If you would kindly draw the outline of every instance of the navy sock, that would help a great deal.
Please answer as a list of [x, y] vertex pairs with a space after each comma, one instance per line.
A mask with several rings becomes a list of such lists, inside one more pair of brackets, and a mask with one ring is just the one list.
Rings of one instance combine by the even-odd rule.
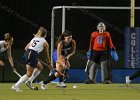
[[64, 81], [63, 76], [60, 76], [59, 78], [59, 82], [63, 82]]
[[46, 81], [42, 82], [45, 84], [49, 83], [51, 81], [55, 80], [56, 78], [54, 74], [53, 74], [49, 76]]

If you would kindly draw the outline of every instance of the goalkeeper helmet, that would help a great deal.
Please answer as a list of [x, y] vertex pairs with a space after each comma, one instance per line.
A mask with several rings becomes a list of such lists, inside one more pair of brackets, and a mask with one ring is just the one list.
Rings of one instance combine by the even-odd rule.
[[106, 30], [106, 26], [103, 22], [99, 22], [97, 26], [97, 30], [101, 30], [105, 31]]

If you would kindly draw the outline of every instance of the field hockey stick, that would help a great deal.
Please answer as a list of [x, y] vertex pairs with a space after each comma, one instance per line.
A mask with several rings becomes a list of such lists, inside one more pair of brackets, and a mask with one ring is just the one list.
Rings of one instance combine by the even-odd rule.
[[90, 60], [88, 60], [86, 65], [85, 72], [87, 72], [88, 65]]
[[15, 67], [11, 67], [13, 68], [13, 72], [19, 77], [21, 78], [21, 75], [17, 72]]
[[21, 76], [16, 70], [12, 71], [19, 77], [21, 78]]
[[[50, 67], [49, 68], [49, 69], [54, 70], [60, 75], [64, 77], [65, 77], [65, 75], [59, 71], [54, 68]], [[39, 59], [38, 59], [40, 62], [46, 66], [50, 66], [48, 64]]]
[[87, 59], [88, 59], [85, 70], [86, 73], [88, 68], [88, 67], [90, 60], [89, 61], [91, 54], [92, 50], [89, 49], [89, 50], [86, 55], [87, 55]]

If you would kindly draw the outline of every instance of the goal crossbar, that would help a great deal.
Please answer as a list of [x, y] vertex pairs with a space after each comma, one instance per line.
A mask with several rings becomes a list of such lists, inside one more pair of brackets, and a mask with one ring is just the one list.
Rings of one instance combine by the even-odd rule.
[[[56, 6], [52, 8], [55, 9], [59, 9], [64, 8], [77, 9], [113, 9], [124, 10], [122, 9], [126, 10], [128, 9], [128, 10], [132, 8], [130, 7], [115, 7], [111, 6], [113, 7], [107, 6]], [[140, 9], [140, 7], [135, 7], [135, 9]]]

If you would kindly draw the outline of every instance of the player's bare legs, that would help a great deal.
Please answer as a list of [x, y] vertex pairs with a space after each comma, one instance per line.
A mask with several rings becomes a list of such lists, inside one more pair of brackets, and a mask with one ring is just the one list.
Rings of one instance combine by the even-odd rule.
[[38, 61], [37, 66], [34, 70], [31, 76], [25, 83], [28, 87], [32, 89], [32, 83], [34, 79], [38, 76], [43, 69], [43, 65]]
[[19, 86], [23, 83], [28, 80], [29, 76], [30, 78], [34, 70], [35, 69], [26, 64], [26, 74], [21, 77], [18, 82], [11, 87], [11, 89], [15, 90], [16, 92], [21, 91], [19, 88]]

